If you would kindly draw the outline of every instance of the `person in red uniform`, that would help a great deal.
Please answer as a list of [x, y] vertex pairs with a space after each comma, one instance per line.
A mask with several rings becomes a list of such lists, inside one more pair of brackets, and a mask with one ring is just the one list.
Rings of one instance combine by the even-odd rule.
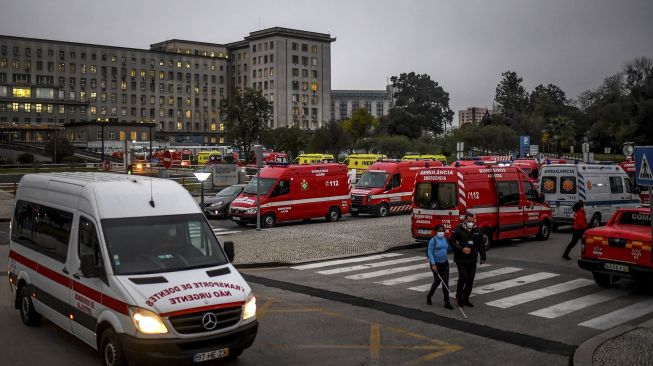
[[566, 248], [562, 256], [565, 260], [572, 260], [569, 256], [570, 252], [577, 243], [579, 239], [581, 239], [584, 232], [587, 228], [587, 224], [586, 213], [584, 209], [584, 202], [580, 200], [575, 203], [572, 209], [574, 213], [574, 219], [572, 227], [573, 231], [572, 239]]

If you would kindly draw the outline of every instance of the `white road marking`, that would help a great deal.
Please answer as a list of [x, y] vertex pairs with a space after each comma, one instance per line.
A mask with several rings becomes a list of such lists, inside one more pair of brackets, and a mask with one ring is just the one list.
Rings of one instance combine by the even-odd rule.
[[[505, 267], [483, 272], [476, 273], [475, 280], [480, 280], [520, 271], [522, 270], [521, 268], [509, 267]], [[430, 289], [431, 283], [409, 288], [411, 290], [422, 292], [426, 292]], [[449, 279], [449, 288], [453, 290], [457, 283], [457, 278]], [[489, 266], [487, 263], [481, 266]]]
[[414, 270], [428, 268], [429, 264], [425, 263], [410, 266], [402, 267], [396, 267], [377, 271], [358, 274], [348, 276], [345, 278], [356, 280], [378, 277], [391, 274], [404, 272]]
[[586, 279], [581, 278], [531, 291], [488, 302], [487, 305], [504, 309], [523, 304], [529, 302], [542, 299], [546, 297], [553, 296], [558, 294], [594, 284], [594, 281]]
[[653, 312], [653, 299], [642, 301], [620, 309], [603, 315], [579, 324], [581, 326], [587, 327], [600, 330], [606, 330], [615, 326], [640, 317]]
[[327, 261], [295, 266], [289, 268], [300, 270], [304, 270], [344, 264], [360, 262], [384, 258], [400, 256], [402, 255], [398, 253], [388, 253], [382, 254], [369, 256], [359, 257], [344, 259]]
[[536, 316], [551, 319], [555, 318], [601, 303], [626, 295], [626, 291], [615, 289], [610, 289], [567, 301], [529, 313]]
[[315, 273], [327, 275], [342, 273], [347, 272], [356, 271], [379, 267], [388, 266], [405, 263], [419, 261], [424, 261], [426, 258], [419, 256], [421, 257], [414, 257], [404, 258], [387, 261], [370, 263], [347, 267], [342, 267], [329, 270], [319, 271]]
[[215, 232], [214, 230], [214, 233], [218, 236], [228, 235], [233, 234], [239, 233], [242, 231], [229, 231]]
[[472, 291], [474, 294], [479, 295], [490, 293], [523, 285], [559, 276], [559, 274], [552, 273], [546, 272], [539, 272], [534, 274], [523, 276], [508, 280], [476, 287]]

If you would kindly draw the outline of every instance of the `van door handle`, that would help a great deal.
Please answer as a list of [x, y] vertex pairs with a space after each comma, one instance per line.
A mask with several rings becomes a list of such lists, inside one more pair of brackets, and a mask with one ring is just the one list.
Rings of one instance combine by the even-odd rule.
[[76, 279], [81, 279], [80, 275], [78, 273], [74, 273], [76, 274], [73, 274], [73, 277]]

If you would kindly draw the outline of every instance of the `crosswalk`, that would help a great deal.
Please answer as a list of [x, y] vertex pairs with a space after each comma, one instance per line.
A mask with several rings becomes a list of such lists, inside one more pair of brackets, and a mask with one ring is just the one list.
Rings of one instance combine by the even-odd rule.
[[[568, 321], [573, 318], [563, 318], [573, 314], [575, 319], [580, 319], [576, 326], [603, 330], [653, 314], [653, 299], [643, 299], [620, 288], [606, 289], [600, 288], [591, 280], [584, 278], [572, 278], [567, 274], [555, 273], [551, 271], [537, 271], [532, 269], [492, 264], [478, 265], [472, 297], [488, 306], [498, 309], [519, 311], [520, 307], [528, 308], [528, 315], [543, 319], [561, 319]], [[319, 262], [289, 267], [294, 270], [307, 271], [328, 277], [337, 277], [381, 286], [382, 291], [385, 285], [423, 293], [430, 289], [433, 277], [425, 258], [421, 256], [409, 256], [395, 252]], [[449, 288], [455, 291], [457, 282], [457, 268], [450, 259], [450, 273]], [[597, 316], [597, 306], [618, 300], [620, 307], [614, 311], [614, 306], [605, 306], [607, 312]], [[589, 310], [594, 317], [589, 320], [582, 310]], [[544, 301], [548, 306], [537, 309], [538, 301]], [[564, 297], [561, 301], [552, 305], [557, 296]], [[486, 300], [484, 296], [492, 298]]]
[[216, 236], [220, 236], [231, 235], [236, 234], [242, 232], [238, 230], [231, 230], [224, 228], [212, 228], [212, 229]]

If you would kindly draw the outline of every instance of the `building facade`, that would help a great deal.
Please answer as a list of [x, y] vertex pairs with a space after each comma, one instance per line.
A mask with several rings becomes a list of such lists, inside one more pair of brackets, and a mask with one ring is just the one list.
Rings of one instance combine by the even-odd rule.
[[[330, 45], [335, 39], [326, 34], [279, 28], [272, 28], [252, 33], [242, 41], [228, 44], [215, 44], [174, 39], [152, 44], [149, 49], [141, 49], [6, 36], [0, 36], [0, 138], [6, 140], [31, 141], [48, 141], [54, 132], [78, 123], [93, 121], [154, 124], [156, 128], [156, 139], [174, 143], [209, 144], [225, 144], [225, 127], [220, 115], [220, 102], [236, 87], [252, 87], [260, 90], [273, 105], [273, 118], [269, 123], [270, 127], [296, 126], [308, 130], [319, 128], [328, 118], [324, 107], [330, 105]], [[117, 140], [132, 133], [116, 131]], [[84, 134], [71, 134], [77, 139]], [[137, 133], [137, 141], [144, 134]]]
[[486, 115], [491, 115], [495, 112], [491, 109], [480, 107], [470, 107], [465, 110], [459, 110], [458, 115], [459, 127], [469, 123], [476, 124], [476, 125], [480, 124], [482, 120]]
[[330, 117], [331, 121], [339, 121], [347, 119], [351, 117], [353, 113], [362, 108], [366, 109], [374, 116], [378, 118], [388, 114], [389, 109], [393, 107], [393, 95], [392, 88], [389, 84], [385, 90], [331, 90]]

